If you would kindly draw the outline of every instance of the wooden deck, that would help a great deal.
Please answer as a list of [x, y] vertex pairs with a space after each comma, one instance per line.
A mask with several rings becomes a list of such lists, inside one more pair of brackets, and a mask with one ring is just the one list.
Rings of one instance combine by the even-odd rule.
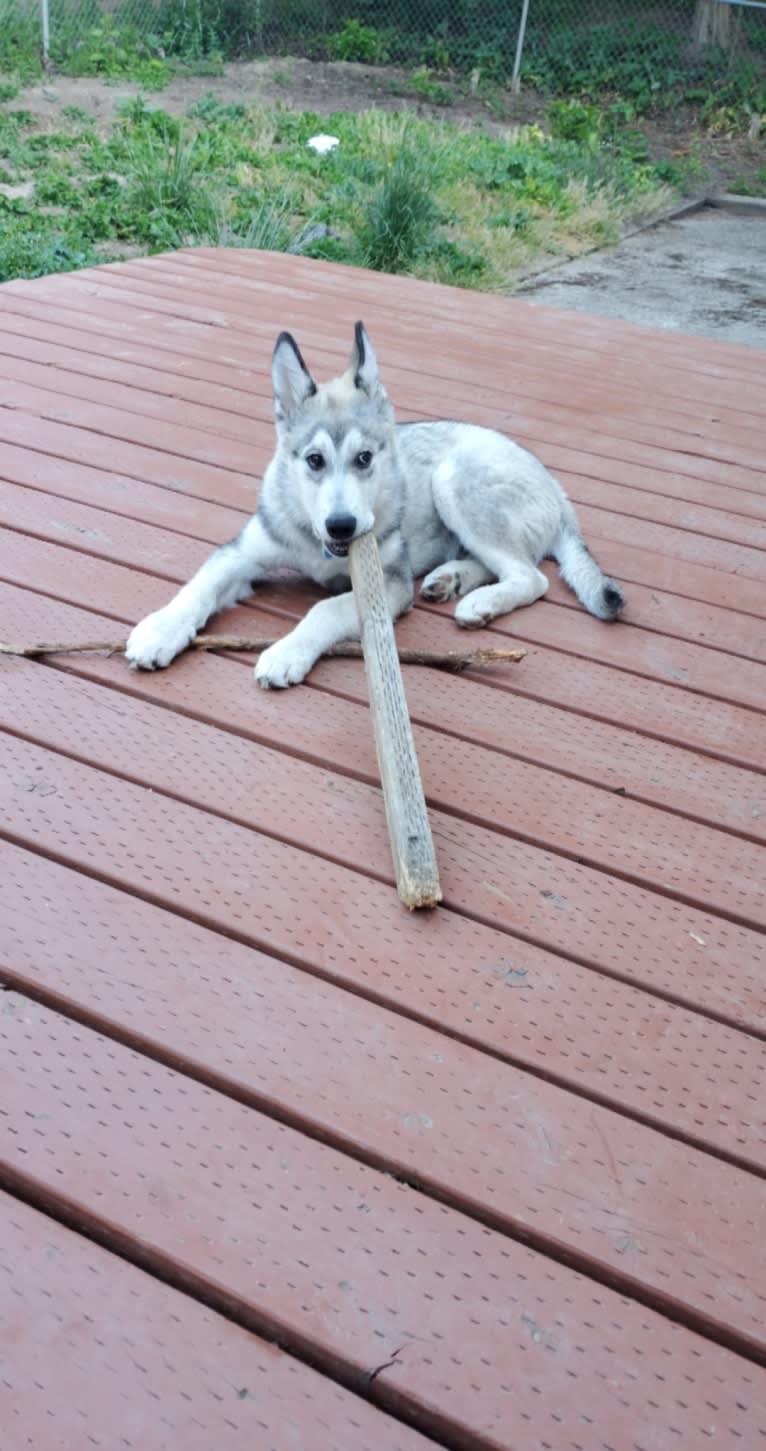
[[[0, 288], [0, 637], [10, 640], [119, 638], [243, 523], [272, 446], [269, 358], [277, 331], [290, 327], [321, 377], [347, 357], [354, 320], [364, 317], [400, 418], [452, 414], [506, 428], [544, 457], [574, 497], [590, 544], [630, 598], [625, 623], [608, 627], [588, 617], [555, 576], [547, 600], [498, 623], [486, 638], [529, 647], [521, 665], [454, 679], [410, 667], [405, 676], [447, 899], [437, 914], [408, 916], [395, 896], [361, 664], [325, 660], [301, 689], [264, 694], [253, 685], [252, 659], [187, 655], [162, 675], [132, 675], [118, 657], [1, 658], [0, 998], [0, 1438], [3, 1450], [424, 1451], [427, 1446], [515, 1451], [755, 1451], [766, 1444], [766, 892], [766, 489], [766, 355], [753, 351], [286, 257], [203, 250]], [[316, 596], [288, 579], [227, 616], [227, 629], [280, 635]], [[462, 645], [449, 609], [420, 607], [397, 628], [402, 644]]]

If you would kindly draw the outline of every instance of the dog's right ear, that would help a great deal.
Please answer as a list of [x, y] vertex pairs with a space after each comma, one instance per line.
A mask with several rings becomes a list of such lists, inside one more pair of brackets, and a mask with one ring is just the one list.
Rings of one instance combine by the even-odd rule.
[[279, 424], [289, 419], [306, 400], [317, 392], [317, 387], [306, 366], [296, 342], [288, 332], [282, 332], [276, 341], [272, 361], [272, 374], [275, 418]]

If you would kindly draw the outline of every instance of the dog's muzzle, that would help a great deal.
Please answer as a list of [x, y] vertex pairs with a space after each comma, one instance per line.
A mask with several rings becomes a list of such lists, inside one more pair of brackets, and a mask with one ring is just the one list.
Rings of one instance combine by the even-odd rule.
[[325, 521], [326, 537], [324, 541], [324, 548], [326, 557], [346, 558], [348, 554], [350, 545], [356, 533], [357, 527], [356, 517], [349, 514], [336, 514], [328, 517]]

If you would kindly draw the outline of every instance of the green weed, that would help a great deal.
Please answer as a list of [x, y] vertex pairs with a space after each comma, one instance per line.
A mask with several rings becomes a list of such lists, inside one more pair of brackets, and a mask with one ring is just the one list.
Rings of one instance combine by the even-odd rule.
[[738, 178], [731, 182], [728, 187], [729, 191], [738, 195], [760, 197], [766, 196], [766, 166], [761, 166], [748, 178]]
[[141, 131], [126, 138], [123, 153], [128, 179], [125, 195], [124, 215], [135, 213], [139, 223], [133, 234], [148, 236], [164, 245], [179, 245], [179, 239], [189, 236], [201, 238], [216, 234], [219, 223], [216, 191], [208, 174], [209, 152], [203, 135], [189, 136], [179, 127], [175, 135], [159, 136], [152, 130]]
[[12, 221], [0, 213], [0, 283], [19, 277], [34, 277], [67, 271], [94, 264], [96, 258], [89, 245], [75, 234], [61, 228], [45, 230], [41, 225], [30, 231], [27, 217]]
[[381, 35], [374, 27], [361, 24], [356, 18], [348, 19], [342, 29], [326, 38], [325, 45], [328, 54], [332, 59], [369, 64], [384, 64], [389, 57]]
[[[86, 264], [117, 238], [148, 251], [199, 243], [288, 250], [480, 288], [504, 290], [539, 251], [569, 255], [617, 233], [622, 219], [656, 207], [679, 178], [645, 160], [630, 110], [605, 108], [598, 125], [589, 101], [553, 113], [554, 137], [535, 127], [517, 128], [499, 136], [383, 111], [325, 116], [201, 99], [183, 121], [151, 106], [143, 95], [124, 103], [115, 129], [106, 136], [71, 114], [60, 133], [37, 132], [32, 116], [0, 107], [0, 149], [4, 174], [13, 182], [34, 180], [37, 197], [7, 204], [0, 217], [6, 275], [37, 275], [42, 271]], [[339, 136], [340, 147], [320, 159], [306, 143], [318, 128]]]
[[356, 230], [358, 253], [363, 266], [390, 273], [406, 272], [428, 248], [440, 219], [440, 214], [427, 177], [415, 154], [404, 152], [389, 169], [381, 185], [369, 201]]
[[283, 252], [289, 250], [292, 236], [289, 220], [291, 213], [290, 198], [278, 196], [272, 200], [263, 202], [252, 211], [243, 230], [224, 224], [219, 233], [218, 245]]
[[423, 66], [413, 72], [411, 79], [412, 90], [432, 104], [439, 106], [451, 106], [454, 101], [454, 95], [448, 86], [433, 78], [430, 68]]

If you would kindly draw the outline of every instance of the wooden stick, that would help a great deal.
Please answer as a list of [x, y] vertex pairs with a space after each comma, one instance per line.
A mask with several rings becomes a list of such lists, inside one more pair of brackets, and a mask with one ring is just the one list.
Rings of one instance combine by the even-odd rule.
[[[469, 668], [517, 662], [526, 656], [526, 650], [519, 648], [488, 647], [465, 651], [430, 652], [409, 648], [400, 648], [397, 655], [402, 663], [421, 665], [456, 673]], [[0, 653], [31, 658], [52, 654], [81, 653], [124, 653], [126, 640], [117, 641], [98, 641], [74, 643], [37, 643], [22, 645], [0, 642]], [[219, 635], [198, 635], [188, 647], [203, 650], [227, 649], [260, 652], [275, 642], [268, 638]], [[361, 658], [363, 654], [362, 646], [357, 642], [348, 642], [332, 647], [326, 654], [337, 657]]]
[[361, 623], [361, 639], [368, 682], [370, 703], [388, 827], [399, 896], [409, 910], [435, 906], [442, 898], [435, 852], [410, 721], [376, 537], [370, 532], [352, 543], [349, 554], [351, 579]]

